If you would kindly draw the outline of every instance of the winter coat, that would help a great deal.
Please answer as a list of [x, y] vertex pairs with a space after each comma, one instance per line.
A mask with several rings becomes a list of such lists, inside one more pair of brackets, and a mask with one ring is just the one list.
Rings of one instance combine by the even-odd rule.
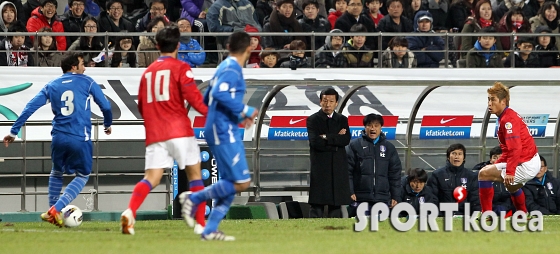
[[193, 23], [194, 25], [194, 20], [197, 19], [202, 11], [202, 6], [204, 2], [204, 0], [180, 0], [182, 7], [181, 16], [179, 17], [184, 18], [186, 18], [192, 26]]
[[[23, 4], [23, 17], [20, 18], [19, 13], [18, 11], [18, 20], [20, 20], [26, 24], [30, 17], [31, 19], [32, 15], [32, 12], [37, 8], [41, 6], [41, 1], [39, 0], [27, 0], [25, 4]], [[17, 7], [17, 5], [16, 8], [17, 10], [22, 10], [18, 8]]]
[[[342, 53], [345, 59], [344, 67], [356, 68], [365, 67], [373, 67], [373, 61], [374, 55], [372, 51], [364, 45], [360, 49], [356, 49], [353, 45], [352, 40], [348, 40], [342, 48]], [[353, 50], [358, 50], [358, 52], [349, 52], [350, 50], [355, 51]]]
[[[465, 52], [461, 52], [461, 57], [463, 60], [466, 56], [468, 51], [469, 50], [473, 48], [475, 43], [478, 39], [478, 37], [476, 36], [471, 36], [467, 34], [478, 33], [479, 33], [482, 28], [481, 28], [480, 24], [471, 17], [469, 17], [466, 22], [461, 31], [461, 33], [463, 33], [466, 35], [461, 36], [461, 42], [460, 49]], [[496, 43], [497, 49], [498, 50], [502, 50], [501, 43]], [[497, 41], [499, 41], [498, 39], [497, 37]]]
[[[331, 26], [327, 19], [321, 16], [318, 16], [313, 20], [308, 19], [305, 15], [302, 18], [298, 20], [302, 28], [303, 32], [318, 32], [327, 33], [331, 30]], [[315, 36], [315, 47], [312, 49], [317, 49], [323, 46], [325, 42], [325, 36]], [[311, 49], [311, 42], [312, 36], [306, 37], [306, 42], [307, 48]]]
[[471, 16], [471, 8], [470, 4], [466, 4], [464, 0], [459, 2], [457, 2], [450, 5], [447, 17], [446, 26], [448, 28], [455, 28], [459, 29], [459, 31], [462, 29], [466, 22], [468, 17]]
[[[62, 23], [55, 14], [52, 19], [50, 24], [47, 19], [40, 10], [40, 7], [39, 7], [32, 11], [31, 16], [27, 23], [26, 27], [28, 32], [36, 32], [40, 29], [44, 27], [49, 27], [55, 32], [64, 32], [64, 28]], [[61, 51], [65, 51], [67, 48], [67, 42], [65, 36], [54, 36], [57, 43], [57, 50]], [[34, 40], [33, 36], [29, 37]]]
[[[518, 29], [514, 28], [511, 24], [507, 24], [507, 15], [500, 20], [500, 21], [498, 25], [499, 27], [497, 31], [499, 33], [510, 33], [514, 32], [519, 33], [531, 33], [530, 26], [530, 24], [525, 23]], [[515, 49], [516, 46], [514, 41], [513, 43], [511, 40], [511, 36], [502, 36], [498, 38], [497, 39], [497, 43], [501, 43], [502, 49], [506, 50]], [[514, 38], [517, 37], [516, 35]]]
[[[442, 38], [438, 36], [407, 36], [408, 44], [408, 50], [414, 51], [414, 55], [416, 58], [417, 63], [417, 67], [422, 68], [439, 68], [439, 62], [444, 58], [444, 52], [445, 44]], [[418, 19], [422, 16], [432, 16], [428, 11], [421, 10], [416, 13], [413, 26], [415, 34], [416, 33], [420, 34], [433, 33], [433, 29], [429, 32], [422, 32], [418, 31]], [[440, 50], [440, 52], [427, 52], [431, 50]], [[424, 47], [426, 51], [423, 51]]]
[[[527, 59], [528, 60], [523, 60], [520, 55], [519, 52], [514, 52], [515, 65], [514, 68], [539, 68], [540, 66], [540, 62], [538, 58], [538, 53], [534, 52], [530, 53]], [[511, 55], [505, 58], [507, 59], [504, 62], [504, 67], [512, 67], [511, 60]]]
[[301, 68], [310, 68], [312, 67], [307, 57], [305, 57], [301, 58], [296, 56], [290, 55], [288, 61], [285, 61], [281, 63], [280, 67], [283, 68], [290, 68], [296, 70], [294, 69]]
[[560, 214], [560, 182], [553, 177], [551, 173], [547, 172], [540, 181], [536, 179], [531, 180], [525, 184], [522, 189], [523, 189], [525, 196], [527, 209], [529, 212], [534, 211], [540, 211], [544, 215]]
[[[548, 25], [544, 18], [540, 15], [538, 15], [534, 17], [529, 19], [529, 21], [531, 24], [531, 29], [532, 31], [536, 31], [539, 26], [547, 26], [548, 28]], [[560, 36], [554, 36], [555, 40], [555, 43], [556, 47], [560, 49]], [[551, 33], [555, 33], [556, 34], [560, 33], [560, 24], [554, 29], [553, 29], [549, 27], [551, 29]]]
[[346, 153], [348, 157], [348, 165], [350, 189], [351, 194], [356, 194], [357, 202], [380, 202], [390, 204], [392, 199], [396, 200], [397, 202], [401, 202], [401, 174], [402, 168], [400, 158], [394, 145], [386, 139], [384, 133], [380, 133], [378, 140], [375, 142], [362, 131], [362, 137], [352, 140], [346, 148]]
[[[401, 15], [399, 24], [396, 24], [388, 14], [380, 20], [377, 29], [382, 32], [393, 33], [403, 32], [409, 33], [414, 31], [413, 25], [411, 20]], [[392, 38], [391, 36], [383, 36], [382, 41], [382, 48], [387, 48], [389, 43]]]
[[48, 67], [60, 67], [63, 56], [61, 52], [53, 51], [46, 51], [48, 52], [42, 51], [44, 52], [38, 52], [38, 57], [35, 61], [35, 65], [33, 66]]
[[498, 21], [499, 20], [504, 16], [505, 16], [510, 9], [512, 9], [512, 7], [517, 6], [521, 8], [523, 13], [526, 18], [530, 18], [536, 15], [537, 13], [532, 14], [533, 8], [527, 6], [529, 5], [525, 4], [525, 1], [520, 1], [520, 3], [516, 5], [511, 1], [513, 0], [503, 0], [499, 5], [494, 14], [494, 15]]
[[334, 12], [330, 12], [328, 16], [328, 20], [331, 24], [331, 27], [335, 28], [336, 21], [345, 13], [343, 13], [339, 11], [332, 11]]
[[[101, 11], [101, 10], [98, 4], [93, 1], [95, 0], [85, 0], [84, 13], [93, 17], [97, 17], [100, 15]], [[70, 8], [69, 8], [68, 4], [65, 8], [65, 12], [68, 12]], [[105, 6], [103, 6], [103, 9], [105, 9]]]
[[[84, 32], [83, 23], [82, 25], [83, 21], [89, 16], [85, 11], [81, 16], [82, 17], [75, 17], [73, 16], [71, 11], [69, 10], [61, 17], [62, 19], [63, 28], [65, 32]], [[79, 36], [66, 36], [66, 44], [67, 48], [69, 48], [71, 44], [79, 38]]]
[[[68, 51], [80, 51], [83, 55], [83, 61], [85, 66], [88, 67], [90, 62], [90, 61], [94, 61], [92, 59], [98, 56], [104, 49], [93, 50], [86, 48], [81, 48], [80, 43], [80, 37], [78, 37], [78, 39], [72, 43], [70, 47], [69, 46]], [[95, 64], [96, 67], [105, 67], [105, 61], [101, 61], [101, 62]], [[100, 41], [98, 46], [97, 44], [97, 48], [103, 48], [103, 45]]]
[[[397, 57], [393, 53], [390, 48], [387, 48], [383, 54], [382, 61], [382, 67], [385, 68], [400, 68], [399, 65]], [[413, 52], [407, 50], [407, 54], [404, 55], [403, 60], [403, 68], [416, 68], [417, 66], [417, 61]]]
[[[122, 17], [119, 20], [119, 25], [117, 26], [106, 12], [102, 12], [100, 15], [98, 25], [99, 25], [98, 32], [136, 32], [135, 28], [131, 21], [126, 18]], [[116, 46], [118, 36], [109, 36], [109, 42], [111, 42], [111, 45]], [[133, 45], [138, 45], [139, 41], [138, 37], [134, 35], [133, 40]]]
[[[405, 202], [411, 204], [415, 210], [417, 215], [421, 214], [420, 213], [420, 204], [429, 203], [439, 206], [439, 202], [433, 191], [430, 187], [425, 185], [423, 189], [418, 193], [414, 192], [409, 183], [406, 176], [402, 179], [401, 202]], [[401, 217], [403, 215], [401, 212]]]
[[[420, 9], [416, 14], [422, 10], [427, 11], [432, 15], [433, 20], [432, 24], [433, 30], [437, 31], [442, 30], [448, 30], [447, 21], [446, 23], [448, 14], [449, 4], [447, 0], [439, 0], [439, 3], [434, 0], [422, 0], [422, 3]], [[418, 25], [415, 21], [413, 25]]]
[[[255, 10], [251, 3], [247, 0], [240, 0], [236, 1], [230, 0], [216, 0], [208, 10], [206, 21], [210, 32], [224, 32], [243, 31], [246, 25], [251, 25], [261, 31], [261, 26], [258, 24]], [[234, 2], [236, 3], [236, 8], [231, 4]]]
[[268, 2], [270, 2], [268, 0], [262, 1], [264, 0], [259, 0], [256, 5], [255, 8], [255, 10], [257, 18], [258, 23], [262, 26], [264, 26], [265, 22], [264, 24], [265, 18], [266, 18], [271, 14], [273, 10], [272, 8]]
[[194, 68], [203, 64], [206, 58], [206, 54], [204, 51], [200, 52], [182, 52], [180, 51], [191, 50], [204, 50], [196, 40], [191, 38], [191, 40], [187, 43], [180, 43], [179, 51], [178, 55], [178, 59], [187, 63], [192, 67], [190, 68]]
[[[337, 19], [334, 28], [339, 29], [346, 33], [350, 32], [351, 27], [356, 24], [363, 24], [367, 29], [369, 33], [373, 33], [379, 31], [376, 26], [372, 19], [368, 15], [361, 13], [358, 21], [350, 14], [347, 12]], [[378, 47], [378, 41], [377, 36], [367, 36], [365, 44], [371, 50], [376, 50]]]
[[[310, 181], [309, 198], [308, 203], [318, 205], [331, 205], [336, 206], [347, 205], [351, 203], [350, 195], [351, 196], [349, 184], [347, 155], [344, 148], [350, 143], [350, 134], [347, 117], [335, 111], [330, 119], [321, 109], [307, 118], [307, 127], [310, 150]], [[339, 132], [343, 128], [347, 130], [346, 134], [340, 135]], [[326, 133], [326, 139], [319, 137]]]
[[33, 55], [24, 44], [18, 51], [22, 52], [13, 52], [11, 48], [11, 42], [7, 39], [3, 39], [5, 40], [0, 41], [0, 66], [34, 66], [34, 62]]
[[434, 171], [428, 180], [427, 184], [433, 191], [440, 203], [454, 203], [458, 202], [454, 199], [453, 192], [457, 186], [465, 186], [467, 190], [467, 196], [465, 200], [459, 204], [458, 212], [454, 212], [454, 214], [464, 215], [465, 211], [465, 204], [466, 202], [470, 203], [470, 214], [474, 211], [480, 211], [480, 204], [478, 186], [478, 175], [470, 170], [464, 167], [464, 163], [458, 167], [454, 166], [447, 160], [445, 166]]
[[332, 50], [330, 42], [328, 46], [326, 43], [323, 47], [319, 48], [317, 52], [317, 56], [315, 66], [317, 68], [341, 68], [345, 65], [346, 59], [345, 59], [343, 54], [339, 51], [336, 55], [331, 52], [324, 52], [327, 50]]
[[[477, 40], [475, 47], [469, 50], [466, 57], [466, 62], [467, 68], [503, 68], [504, 66], [502, 58], [503, 54], [499, 52], [490, 52], [498, 47], [494, 46], [488, 51], [483, 51], [480, 47]], [[485, 54], [490, 54], [488, 61]]]
[[[151, 37], [145, 36], [140, 36], [140, 43], [137, 50], [137, 63], [138, 61], [137, 67], [141, 68], [143, 67], [147, 67], [152, 63], [159, 58], [160, 54], [157, 49], [156, 46], [155, 39]], [[153, 51], [151, 52], [144, 52], [146, 51]]]

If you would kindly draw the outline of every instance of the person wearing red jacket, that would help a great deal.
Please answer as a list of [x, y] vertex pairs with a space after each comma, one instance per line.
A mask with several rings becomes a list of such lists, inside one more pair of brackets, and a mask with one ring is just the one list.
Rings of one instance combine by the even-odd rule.
[[[28, 32], [36, 32], [40, 29], [44, 27], [49, 27], [55, 32], [64, 32], [63, 23], [56, 17], [57, 11], [57, 6], [58, 4], [56, 0], [46, 0], [42, 1], [41, 6], [32, 11], [31, 17], [27, 22], [26, 29], [27, 27]], [[55, 36], [57, 46], [57, 50], [61, 51], [65, 51], [67, 45], [65, 36]], [[29, 36], [33, 41], [34, 37]]]
[[540, 170], [540, 158], [533, 138], [526, 124], [518, 113], [509, 107], [510, 94], [508, 88], [500, 82], [495, 82], [493, 86], [487, 90], [488, 94], [488, 109], [491, 114], [495, 114], [498, 118], [498, 131], [497, 135], [502, 151], [502, 155], [494, 164], [488, 165], [481, 169], [478, 176], [479, 184], [479, 195], [481, 204], [482, 212], [488, 211], [492, 211], [492, 201], [494, 193], [492, 182], [503, 182], [506, 188], [510, 193], [514, 205], [517, 210], [527, 213], [524, 192], [520, 189], [525, 183], [533, 179]]

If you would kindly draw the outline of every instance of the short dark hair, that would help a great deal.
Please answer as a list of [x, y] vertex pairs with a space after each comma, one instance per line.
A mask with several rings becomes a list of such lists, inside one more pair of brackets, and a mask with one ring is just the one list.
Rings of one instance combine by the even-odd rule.
[[492, 148], [489, 153], [490, 157], [490, 158], [494, 156], [495, 155], [499, 155], [503, 153], [501, 148], [500, 146], [496, 146]]
[[306, 48], [306, 43], [300, 40], [293, 40], [290, 44], [289, 49], [292, 50], [305, 50]]
[[403, 9], [405, 8], [405, 4], [404, 4], [403, 0], [388, 0], [386, 4], [386, 7], [389, 8], [389, 7], [392, 3], [397, 2], [401, 3], [402, 7], [403, 5]]
[[449, 146], [446, 152], [447, 158], [449, 158], [451, 152], [455, 151], [456, 150], [462, 150], [465, 156], [466, 156], [466, 149], [464, 145], [459, 143], [457, 143]]
[[400, 36], [396, 36], [392, 38], [391, 39], [388, 45], [390, 49], [394, 49], [392, 48], [399, 46], [408, 48], [408, 39], [407, 41], [406, 37]]
[[106, 10], [109, 10], [111, 6], [115, 3], [120, 3], [122, 8], [124, 5], [122, 0], [109, 0], [108, 2], [107, 0], [106, 6]]
[[350, 32], [360, 32], [364, 33], [368, 32], [367, 28], [362, 24], [361, 24], [357, 23], [359, 24], [355, 24], [350, 28]]
[[[12, 25], [8, 30], [8, 32], [12, 33], [17, 32], [27, 32], [26, 26], [21, 22], [19, 21], [15, 22]], [[15, 36], [13, 35], [8, 35], [7, 38], [9, 40], [13, 40], [11, 39]], [[27, 35], [24, 36], [27, 37]]]
[[382, 116], [378, 114], [372, 113], [371, 113], [367, 115], [363, 118], [363, 123], [364, 127], [374, 122], [379, 122], [381, 125], [382, 127], [384, 124], [384, 120]]
[[168, 1], [166, 0], [151, 0], [148, 7], [151, 8], [154, 2], [155, 3], [161, 3], [163, 4], [165, 9], [167, 9], [168, 5]]
[[41, 3], [41, 7], [45, 7], [47, 3], [53, 3], [51, 4], [55, 5], [55, 7], [58, 7], [58, 3], [57, 0], [42, 0]]
[[228, 49], [229, 53], [231, 53], [236, 54], [245, 52], [246, 48], [250, 46], [250, 42], [251, 38], [248, 33], [247, 33], [243, 31], [237, 31], [235, 32], [234, 32], [229, 36], [227, 44], [228, 44]]
[[72, 6], [74, 2], [81, 2], [85, 4], [86, 2], [86, 0], [72, 0], [68, 1], [68, 6], [70, 7]]
[[428, 174], [427, 173], [424, 169], [420, 168], [416, 168], [408, 170], [407, 180], [409, 184], [411, 182], [414, 180], [418, 180], [421, 182], [427, 182], [428, 178]]
[[543, 161], [544, 166], [547, 166], [547, 164], [546, 160], [543, 156], [539, 154], [540, 160], [542, 163]]
[[516, 44], [518, 45], [522, 45], [524, 43], [529, 43], [534, 46], [535, 46], [535, 38], [531, 36], [519, 36]]
[[381, 4], [383, 4], [383, 1], [381, 0], [365, 0], [364, 3], [365, 5], [369, 5], [368, 4], [376, 1], [380, 3]]
[[[57, 50], [56, 41], [55, 37], [51, 36], [52, 38], [52, 42], [48, 49], [49, 50]], [[51, 28], [46, 26], [39, 29], [38, 32], [44, 32], [49, 33], [53, 32]], [[44, 36], [38, 36], [38, 46], [41, 50], [42, 44], [41, 38]], [[49, 36], [51, 35], [47, 35], [45, 36]]]
[[312, 4], [310, 5], [315, 5], [316, 8], [319, 9], [319, 2], [318, 4], [317, 0], [304, 0], [302, 5], [302, 9], [305, 9], [308, 5]]
[[334, 88], [330, 87], [321, 91], [320, 96], [320, 101], [321, 101], [324, 95], [335, 95], [336, 102], [338, 102], [339, 96], [338, 92], [334, 89]]
[[158, 24], [160, 22], [161, 22], [165, 25], [163, 26], [168, 26], [169, 24], [169, 23], [163, 16], [159, 16], [151, 19], [146, 28], [147, 33], [148, 32], [151, 32], [152, 28]]
[[76, 68], [79, 64], [79, 59], [82, 58], [83, 60], [83, 56], [81, 53], [73, 52], [68, 52], [61, 61], [61, 68], [64, 74], [72, 69], [72, 66], [76, 66]]
[[175, 51], [179, 42], [180, 38], [180, 32], [178, 26], [174, 24], [164, 27], [162, 30], [158, 31], [155, 38], [160, 52], [163, 53], [171, 53]]

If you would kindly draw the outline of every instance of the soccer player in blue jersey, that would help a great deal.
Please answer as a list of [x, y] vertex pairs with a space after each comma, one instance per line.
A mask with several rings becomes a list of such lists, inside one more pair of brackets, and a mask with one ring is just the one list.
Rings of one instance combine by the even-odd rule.
[[228, 236], [217, 230], [219, 223], [226, 215], [234, 198], [235, 193], [243, 191], [249, 187], [250, 183], [249, 167], [246, 161], [244, 147], [238, 127], [240, 123], [247, 128], [253, 124], [258, 112], [254, 107], [243, 104], [243, 97], [246, 91], [246, 87], [242, 72], [243, 66], [249, 58], [251, 52], [250, 37], [247, 33], [239, 31], [231, 34], [228, 41], [229, 57], [219, 65], [204, 96], [204, 102], [209, 106], [205, 128], [205, 133], [212, 133], [206, 136], [206, 141], [217, 162], [220, 172], [221, 179], [213, 185], [207, 187], [203, 190], [195, 193], [185, 192], [180, 195], [179, 199], [182, 204], [182, 215], [189, 227], [195, 227], [194, 217], [197, 205], [205, 200], [213, 199], [215, 205], [209, 216], [206, 226], [201, 236], [201, 240], [213, 240], [232, 241], [236, 239], [232, 236]]
[[[50, 102], [54, 118], [52, 122], [53, 128], [51, 133], [52, 137], [51, 149], [52, 167], [49, 180], [48, 194], [50, 209], [45, 213], [41, 214], [42, 219], [60, 227], [64, 225], [61, 210], [74, 200], [84, 187], [89, 178], [92, 165], [91, 116], [91, 98], [99, 106], [103, 114], [105, 131], [108, 136], [111, 132], [112, 116], [110, 103], [105, 97], [100, 87], [92, 78], [83, 74], [85, 70], [82, 54], [71, 53], [61, 61], [63, 75], [49, 82], [26, 106], [10, 130], [10, 134], [4, 137], [3, 141], [6, 147], [14, 141], [21, 128], [27, 120], [37, 109]], [[76, 174], [75, 178], [70, 182], [61, 197], [63, 178], [64, 173], [69, 174]]]

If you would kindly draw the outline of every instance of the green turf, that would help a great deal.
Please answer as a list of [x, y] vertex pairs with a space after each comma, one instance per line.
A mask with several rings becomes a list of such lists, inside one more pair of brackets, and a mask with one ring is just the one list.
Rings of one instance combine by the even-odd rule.
[[203, 242], [181, 221], [176, 220], [158, 221], [138, 221], [135, 228], [136, 236], [121, 235], [118, 222], [97, 222], [87, 221], [77, 228], [57, 228], [47, 223], [38, 222], [18, 223], [0, 223], [0, 253], [189, 253], [283, 253], [287, 254], [296, 253], [431, 253], [558, 253], [558, 243], [560, 243], [560, 217], [552, 217], [544, 219], [544, 231], [533, 233], [529, 232], [517, 233], [509, 229], [505, 232], [462, 232], [462, 219], [454, 219], [454, 232], [442, 232], [442, 222], [439, 221], [441, 232], [418, 232], [417, 228], [405, 233], [395, 231], [386, 221], [381, 223], [379, 232], [352, 232], [354, 220], [350, 219], [253, 220], [224, 220], [220, 227], [225, 232], [238, 238], [235, 242]]

